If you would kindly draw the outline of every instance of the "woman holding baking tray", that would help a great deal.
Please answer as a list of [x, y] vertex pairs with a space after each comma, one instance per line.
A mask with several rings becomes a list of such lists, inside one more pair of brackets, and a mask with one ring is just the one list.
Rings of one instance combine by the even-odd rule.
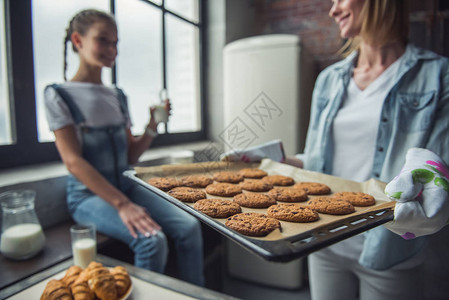
[[[408, 13], [406, 0], [334, 0], [329, 14], [339, 26], [341, 38], [348, 39], [344, 52], [346, 58], [324, 70], [317, 79], [312, 100], [311, 117], [304, 154], [289, 159], [289, 163], [301, 165], [306, 169], [330, 174], [351, 180], [364, 181], [373, 178], [390, 183], [386, 191], [388, 195], [398, 201], [395, 212], [395, 222], [388, 229], [382, 226], [309, 255], [309, 270], [312, 299], [424, 299], [420, 293], [419, 276], [427, 237], [419, 237], [435, 232], [445, 225], [449, 216], [448, 187], [449, 174], [442, 160], [449, 162], [449, 117], [449, 60], [429, 51], [417, 48], [408, 43]], [[417, 173], [413, 169], [426, 170]]]

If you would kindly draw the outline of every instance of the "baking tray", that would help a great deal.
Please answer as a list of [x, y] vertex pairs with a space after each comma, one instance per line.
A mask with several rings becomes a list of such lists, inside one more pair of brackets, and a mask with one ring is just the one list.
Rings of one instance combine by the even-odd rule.
[[[269, 261], [288, 262], [350, 237], [358, 234], [393, 220], [394, 204], [383, 193], [385, 183], [372, 179], [362, 183], [345, 180], [337, 177], [315, 172], [307, 171], [266, 159], [259, 164], [254, 164], [219, 162], [198, 163], [181, 165], [165, 165], [153, 167], [137, 168], [127, 171], [123, 174], [135, 182], [197, 218], [220, 233], [259, 256]], [[344, 216], [333, 216], [320, 214], [320, 221], [312, 223], [295, 223], [280, 221], [284, 231], [277, 230], [265, 237], [252, 237], [243, 235], [223, 225], [226, 219], [212, 218], [194, 209], [193, 204], [180, 201], [164, 192], [147, 183], [145, 179], [158, 176], [183, 176], [193, 174], [213, 173], [224, 170], [237, 170], [245, 167], [257, 167], [266, 171], [270, 174], [280, 174], [293, 177], [297, 181], [314, 181], [328, 184], [334, 192], [346, 191], [365, 192], [373, 195], [376, 199], [376, 205], [368, 207], [356, 207], [356, 213]], [[259, 212], [264, 213], [267, 209], [250, 209], [242, 207], [242, 212]], [[208, 197], [221, 198], [227, 198], [207, 195]]]

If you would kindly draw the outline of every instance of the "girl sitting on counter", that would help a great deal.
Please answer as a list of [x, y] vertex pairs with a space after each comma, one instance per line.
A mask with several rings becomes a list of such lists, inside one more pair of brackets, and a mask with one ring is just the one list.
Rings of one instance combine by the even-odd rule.
[[[57, 148], [63, 161], [70, 173], [67, 184], [67, 200], [69, 211], [75, 221], [79, 223], [94, 223], [98, 231], [126, 243], [134, 252], [135, 266], [163, 273], [166, 265], [168, 250], [166, 234], [174, 241], [181, 279], [199, 285], [204, 285], [203, 267], [203, 244], [200, 223], [193, 217], [124, 177], [122, 173], [132, 164], [138, 161], [139, 156], [148, 148], [157, 134], [157, 125], [154, 119], [154, 106], [150, 109], [151, 117], [143, 135], [138, 137], [133, 136], [130, 129], [131, 123], [126, 97], [120, 89], [103, 85], [101, 78], [102, 69], [113, 67], [116, 58], [118, 37], [116, 22], [110, 14], [95, 10], [84, 10], [75, 15], [68, 26], [64, 46], [64, 61], [66, 56], [67, 44], [71, 43], [74, 51], [79, 55], [79, 67], [74, 77], [63, 83], [48, 86], [45, 91], [45, 100], [47, 117], [50, 128], [55, 134]], [[169, 114], [170, 104], [167, 100], [165, 108]], [[66, 66], [64, 62], [64, 79]]]

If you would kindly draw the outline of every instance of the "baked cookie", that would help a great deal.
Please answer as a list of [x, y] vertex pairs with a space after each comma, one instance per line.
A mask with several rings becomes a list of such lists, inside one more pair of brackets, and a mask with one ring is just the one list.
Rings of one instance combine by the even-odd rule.
[[281, 187], [278, 187], [271, 189], [267, 194], [273, 197], [275, 200], [285, 202], [302, 202], [307, 200], [308, 198], [307, 194], [304, 190], [298, 189], [289, 188]]
[[271, 218], [264, 214], [258, 213], [239, 213], [228, 218], [225, 223], [226, 226], [242, 234], [250, 236], [265, 236], [274, 230], [281, 227], [280, 222], [273, 218]]
[[308, 207], [297, 204], [291, 203], [281, 203], [283, 204], [278, 204], [270, 206], [267, 211], [267, 215], [276, 219], [285, 221], [302, 223], [318, 221], [319, 217], [318, 213], [312, 209]]
[[211, 198], [207, 199], [202, 199], [197, 201], [193, 206], [196, 209], [213, 218], [226, 218], [238, 213], [241, 213], [241, 206], [236, 203], [230, 200]]
[[168, 191], [167, 193], [171, 196], [175, 198], [184, 202], [195, 202], [198, 200], [206, 198], [206, 193], [203, 191], [195, 188], [187, 187], [177, 187]]
[[242, 188], [238, 185], [229, 183], [213, 183], [215, 184], [211, 184], [206, 187], [206, 192], [211, 195], [213, 195], [225, 197], [231, 197], [241, 193], [242, 192]]
[[244, 181], [239, 183], [239, 184], [242, 188], [242, 189], [255, 192], [264, 192], [268, 191], [273, 188], [273, 185], [271, 184], [258, 179], [244, 179]]
[[244, 180], [242, 179], [244, 179], [242, 175], [237, 172], [227, 171], [223, 171], [221, 172], [215, 173], [213, 177], [214, 180], [220, 182], [233, 183], [237, 183]]
[[242, 168], [238, 173], [242, 175], [245, 178], [259, 179], [263, 177], [268, 175], [267, 172], [257, 168]]
[[155, 187], [164, 191], [167, 191], [179, 186], [179, 181], [177, 178], [173, 177], [154, 177], [147, 180], [147, 183]]
[[350, 203], [346, 201], [342, 200], [335, 199], [331, 197], [326, 196], [317, 197], [312, 199], [308, 201], [308, 206], [313, 209], [320, 213], [326, 214], [337, 215], [343, 215], [353, 213], [355, 210], [354, 206]]
[[248, 192], [246, 193], [242, 193], [237, 195], [233, 198], [235, 202], [242, 206], [252, 208], [266, 208], [274, 204], [276, 204], [276, 200], [272, 197], [268, 195], [259, 193], [254, 193]]
[[295, 183], [294, 179], [288, 176], [280, 175], [270, 175], [263, 177], [262, 180], [275, 186], [289, 186], [294, 184]]
[[330, 194], [331, 190], [330, 187], [324, 184], [315, 182], [299, 182], [294, 185], [293, 188], [303, 189], [304, 190], [310, 195], [323, 195]]
[[180, 185], [189, 187], [193, 187], [204, 188], [208, 185], [213, 183], [213, 179], [211, 177], [203, 175], [191, 175], [184, 177], [180, 178]]
[[360, 192], [339, 192], [334, 194], [333, 193], [332, 197], [343, 200], [347, 201], [353, 205], [356, 206], [370, 206], [375, 204], [375, 198], [372, 196], [368, 194]]

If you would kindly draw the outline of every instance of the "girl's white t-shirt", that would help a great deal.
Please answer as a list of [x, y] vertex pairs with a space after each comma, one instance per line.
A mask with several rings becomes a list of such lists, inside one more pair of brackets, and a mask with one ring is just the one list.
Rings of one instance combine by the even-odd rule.
[[[346, 179], [361, 182], [371, 178], [373, 164], [377, 137], [382, 107], [385, 99], [396, 81], [395, 78], [402, 60], [403, 56], [391, 65], [377, 78], [366, 88], [362, 90], [356, 85], [355, 81], [351, 78], [345, 99], [334, 120], [332, 132], [334, 149], [333, 158], [332, 175]], [[358, 259], [363, 249], [364, 237], [363, 233], [330, 246], [330, 249], [341, 256]]]
[[[115, 125], [121, 124], [125, 122], [129, 128], [131, 125], [129, 114], [125, 117], [122, 112], [118, 98], [118, 91], [113, 87], [108, 87], [100, 84], [77, 82], [64, 82], [60, 87], [69, 95], [78, 108], [85, 119], [84, 125], [88, 126], [97, 127]], [[54, 131], [62, 128], [66, 126], [75, 124], [71, 113], [68, 107], [57, 92], [52, 88], [47, 88], [44, 94], [46, 113], [50, 130]]]

